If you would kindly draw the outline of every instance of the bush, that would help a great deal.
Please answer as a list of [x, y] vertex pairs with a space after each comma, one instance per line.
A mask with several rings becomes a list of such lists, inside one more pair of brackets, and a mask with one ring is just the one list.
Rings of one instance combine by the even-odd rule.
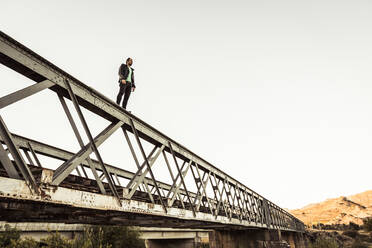
[[75, 240], [68, 240], [68, 239], [63, 237], [57, 232], [53, 233], [51, 233], [48, 237], [40, 240], [40, 246], [44, 248], [56, 248], [54, 247], [63, 248], [72, 248]]
[[347, 230], [349, 231], [344, 231], [342, 234], [350, 237], [355, 239], [359, 234], [358, 231], [354, 230]]
[[5, 228], [5, 232], [0, 232], [0, 248], [37, 248], [41, 247], [46, 248], [130, 248], [144, 248], [145, 246], [144, 240], [140, 240], [140, 234], [138, 230], [133, 228], [127, 227], [99, 226], [86, 229], [83, 234], [72, 240], [63, 237], [58, 232], [52, 233], [47, 238], [41, 239], [39, 243], [32, 239], [20, 239], [20, 235], [19, 231], [6, 225]]
[[331, 238], [322, 237], [318, 237], [314, 243], [310, 244], [309, 248], [339, 248], [339, 246], [335, 240]]
[[120, 248], [125, 248], [129, 247], [134, 248], [144, 248], [145, 244], [143, 240], [140, 239], [140, 234], [138, 230], [133, 228], [127, 227], [103, 226], [93, 227], [86, 230], [83, 240], [85, 239], [92, 240], [92, 248], [101, 247], [100, 245], [106, 245], [107, 247]]
[[0, 247], [11, 247], [10, 245], [17, 241], [20, 237], [20, 233], [15, 228], [11, 228], [7, 223], [4, 227], [5, 229], [5, 231], [0, 233]]
[[7, 247], [16, 248], [36, 248], [40, 247], [40, 244], [34, 240], [29, 238], [25, 238], [27, 239], [20, 240], [14, 241], [16, 240], [12, 240], [10, 245]]
[[354, 230], [359, 230], [360, 228], [361, 227], [357, 224], [353, 222], [350, 222], [349, 225], [349, 229]]
[[108, 244], [104, 244], [103, 237], [104, 236], [103, 231], [99, 231], [98, 233], [94, 233], [91, 228], [87, 228], [89, 229], [85, 229], [84, 234], [79, 238], [75, 238], [73, 244], [72, 243], [72, 248], [111, 248], [112, 246]]
[[358, 240], [354, 241], [354, 242], [351, 247], [352, 248], [368, 248], [368, 245], [365, 244], [359, 240]]
[[360, 235], [356, 238], [359, 240], [365, 242], [372, 242], [372, 237], [370, 235], [366, 234], [358, 234]]
[[372, 217], [368, 217], [368, 218], [363, 219], [363, 227], [367, 232], [371, 232], [372, 230]]

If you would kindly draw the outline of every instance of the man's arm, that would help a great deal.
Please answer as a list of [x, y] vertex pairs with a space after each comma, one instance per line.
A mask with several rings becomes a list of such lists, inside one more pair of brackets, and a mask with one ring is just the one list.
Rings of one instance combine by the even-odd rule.
[[120, 68], [119, 69], [119, 76], [121, 79], [124, 78], [124, 64], [121, 64]]
[[[136, 88], [134, 77], [134, 73], [132, 70], [132, 77], [131, 75], [132, 83], [132, 88]], [[133, 89], [133, 91], [134, 91], [134, 90]]]
[[125, 79], [125, 75], [123, 74], [125, 74], [124, 69], [125, 69], [125, 65], [123, 64], [122, 63], [119, 69], [119, 75], [120, 83], [121, 81], [124, 85], [126, 83]]

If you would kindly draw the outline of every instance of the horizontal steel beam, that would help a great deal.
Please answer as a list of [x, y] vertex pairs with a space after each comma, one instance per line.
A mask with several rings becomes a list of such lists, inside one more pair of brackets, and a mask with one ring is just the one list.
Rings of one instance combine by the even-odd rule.
[[[215, 217], [208, 213], [196, 212], [195, 217], [191, 210], [175, 208], [168, 208], [167, 214], [163, 211], [163, 207], [159, 204], [147, 203], [135, 200], [121, 200], [121, 206], [118, 206], [116, 197], [107, 195], [77, 190], [59, 186], [58, 187], [43, 185], [43, 194], [39, 195], [30, 195], [28, 186], [25, 181], [2, 177], [0, 177], [0, 188], [3, 192], [0, 195], [0, 212], [7, 211], [7, 208], [4, 209], [2, 202], [17, 202], [21, 201], [22, 203], [17, 209], [22, 208], [23, 204], [30, 202], [33, 206], [33, 211], [35, 216], [40, 211], [49, 207], [55, 211], [61, 207], [65, 212], [67, 208], [71, 212], [76, 211], [79, 216], [88, 211], [105, 211], [105, 222], [110, 214], [114, 215], [119, 222], [122, 215], [123, 219], [122, 224], [129, 225], [125, 218], [126, 214], [131, 214], [133, 220], [132, 225], [143, 225], [141, 221], [136, 222], [135, 215], [141, 215], [143, 220], [147, 220], [146, 222], [153, 221], [157, 218], [171, 219], [178, 220], [180, 228], [188, 223], [198, 222], [199, 227], [208, 228], [209, 225], [219, 225], [223, 227], [232, 229], [237, 228], [265, 228], [264, 226], [246, 221], [242, 222], [236, 219], [231, 219], [221, 216]], [[282, 227], [281, 230], [286, 231], [298, 232], [295, 229]], [[110, 217], [110, 224], [114, 221], [115, 217]], [[40, 221], [44, 216], [36, 218]], [[29, 216], [25, 216], [26, 221]]]

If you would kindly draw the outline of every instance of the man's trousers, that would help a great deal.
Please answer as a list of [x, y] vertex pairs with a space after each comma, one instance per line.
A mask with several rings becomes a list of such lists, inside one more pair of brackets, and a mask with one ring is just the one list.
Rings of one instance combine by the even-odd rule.
[[121, 100], [124, 94], [124, 98], [122, 103], [122, 107], [125, 109], [126, 109], [127, 103], [130, 96], [132, 87], [132, 83], [130, 82], [126, 82], [125, 84], [121, 83], [119, 85], [119, 93], [118, 93], [116, 102], [119, 106], [121, 101]]

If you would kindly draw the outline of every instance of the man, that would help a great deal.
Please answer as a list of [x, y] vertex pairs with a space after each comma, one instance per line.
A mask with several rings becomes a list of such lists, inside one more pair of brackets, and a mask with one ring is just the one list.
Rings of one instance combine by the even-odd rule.
[[126, 109], [127, 103], [132, 90], [134, 92], [136, 85], [135, 87], [134, 78], [134, 69], [130, 66], [133, 64], [133, 60], [131, 58], [127, 58], [126, 63], [127, 64], [121, 64], [120, 68], [119, 69], [119, 94], [118, 92], [116, 103], [119, 105], [124, 94], [124, 97], [122, 105], [123, 108]]

